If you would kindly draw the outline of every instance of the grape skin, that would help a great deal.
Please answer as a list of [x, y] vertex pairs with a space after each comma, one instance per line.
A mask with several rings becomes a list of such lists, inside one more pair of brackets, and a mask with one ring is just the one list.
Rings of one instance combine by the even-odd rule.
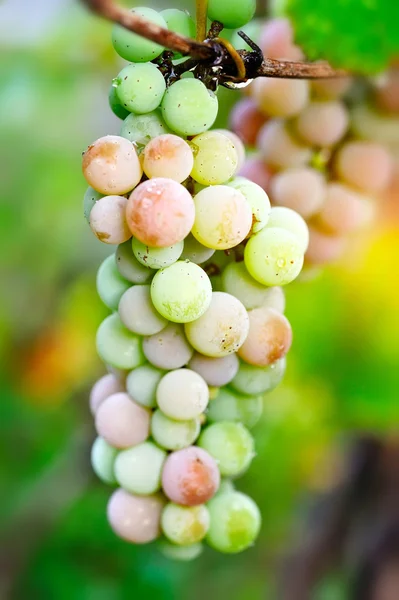
[[108, 502], [107, 511], [108, 520], [113, 531], [120, 537], [131, 543], [140, 544], [146, 544], [158, 538], [161, 532], [160, 527], [161, 515], [165, 502], [161, 495], [145, 496], [139, 496], [130, 494], [122, 489], [118, 489], [113, 494]]
[[95, 423], [98, 434], [108, 442], [112, 446], [116, 448], [127, 448], [142, 443], [148, 438], [150, 429], [150, 412], [137, 404], [125, 393], [117, 393], [109, 397], [101, 404], [96, 413]]
[[323, 175], [314, 169], [307, 167], [298, 167], [282, 171], [273, 176], [270, 182], [270, 195], [274, 204], [286, 207], [298, 212], [305, 220], [317, 213], [322, 207], [325, 198], [326, 190], [325, 181]]
[[178, 136], [170, 134], [165, 134], [157, 137], [150, 141], [146, 146], [143, 152], [143, 169], [145, 173], [149, 178], [160, 177], [166, 177], [174, 180], [180, 183], [187, 179], [193, 169], [194, 161], [193, 153], [188, 143]]
[[239, 357], [248, 363], [260, 367], [264, 367], [269, 365], [284, 357], [290, 349], [292, 342], [292, 330], [289, 322], [284, 315], [268, 307], [261, 307], [248, 312], [250, 326], [248, 335], [244, 343], [238, 351]]
[[382, 145], [371, 142], [363, 141], [353, 141], [345, 144], [340, 148], [335, 161], [335, 166], [338, 176], [345, 183], [354, 187], [365, 194], [377, 194], [387, 188], [393, 172], [393, 162], [390, 154]]

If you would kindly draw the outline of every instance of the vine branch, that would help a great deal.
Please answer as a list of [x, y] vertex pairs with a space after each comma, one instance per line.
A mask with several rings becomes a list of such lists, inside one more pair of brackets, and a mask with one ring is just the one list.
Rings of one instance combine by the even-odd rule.
[[327, 62], [312, 63], [283, 61], [263, 57], [260, 50], [253, 43], [254, 51], [250, 52], [243, 50], [237, 51], [243, 61], [245, 68], [245, 77], [237, 77], [236, 63], [226, 47], [214, 40], [197, 41], [168, 30], [144, 19], [138, 15], [121, 7], [113, 0], [81, 0], [87, 7], [100, 16], [171, 50], [199, 61], [207, 62], [211, 65], [222, 66], [226, 75], [226, 80], [231, 80], [238, 83], [259, 77], [265, 77], [299, 79], [314, 79], [344, 77], [349, 74], [342, 70], [335, 70]]

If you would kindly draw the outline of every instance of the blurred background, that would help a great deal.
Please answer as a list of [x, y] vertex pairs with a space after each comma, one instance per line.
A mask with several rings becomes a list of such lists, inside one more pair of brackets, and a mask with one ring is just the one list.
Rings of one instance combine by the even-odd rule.
[[[111, 252], [91, 234], [83, 217], [82, 203], [86, 185], [81, 173], [81, 153], [93, 139], [119, 131], [119, 124], [108, 108], [109, 82], [121, 68], [110, 42], [110, 28], [71, 0], [4, 0], [0, 5], [0, 154], [1, 176], [0, 199], [0, 417], [0, 536], [3, 549], [0, 567], [0, 600], [122, 600], [131, 598], [169, 600], [227, 597], [231, 600], [290, 598], [337, 600], [348, 598], [390, 600], [399, 598], [398, 554], [399, 472], [399, 375], [399, 198], [392, 193], [380, 202], [374, 227], [355, 239], [343, 259], [314, 280], [297, 282], [287, 288], [287, 314], [295, 332], [285, 382], [265, 398], [264, 417], [254, 430], [258, 455], [238, 487], [255, 498], [264, 516], [261, 536], [255, 547], [239, 556], [222, 556], [208, 549], [194, 564], [170, 563], [151, 546], [136, 549], [113, 536], [104, 516], [109, 490], [92, 476], [88, 453], [95, 434], [87, 403], [90, 384], [104, 371], [95, 354], [95, 330], [106, 313], [95, 291], [95, 272], [102, 258]], [[375, 570], [388, 580], [392, 595], [369, 595]], [[227, 106], [234, 102], [236, 92], [225, 91], [221, 122], [227, 122]], [[173, 7], [192, 8], [193, 2], [173, 0]], [[150, 6], [168, 8], [166, 0], [152, 0]], [[280, 591], [291, 583], [293, 592]], [[309, 582], [318, 581], [309, 593]]]

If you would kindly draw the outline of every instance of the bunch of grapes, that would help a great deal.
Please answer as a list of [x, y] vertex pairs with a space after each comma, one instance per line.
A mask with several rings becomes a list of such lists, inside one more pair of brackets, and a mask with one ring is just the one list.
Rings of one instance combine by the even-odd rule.
[[[117, 486], [108, 503], [108, 520], [115, 533], [131, 543], [144, 544], [162, 536], [160, 546], [168, 556], [185, 561], [199, 555], [202, 539], [218, 551], [235, 554], [251, 546], [259, 533], [261, 518], [255, 501], [235, 489], [231, 481], [247, 471], [256, 452], [250, 430], [262, 415], [262, 396], [281, 382], [285, 369], [285, 356], [292, 342], [292, 330], [284, 314], [285, 298], [281, 287], [293, 281], [301, 271], [308, 242], [308, 228], [303, 218], [289, 207], [271, 207], [266, 192], [257, 184], [236, 174], [245, 159], [244, 145], [232, 131], [211, 129], [218, 112], [218, 97], [193, 73], [165, 83], [160, 58], [165, 49], [116, 25], [112, 37], [116, 51], [129, 62], [114, 80], [109, 98], [114, 112], [124, 119], [120, 135], [108, 135], [95, 141], [83, 155], [83, 173], [89, 185], [83, 208], [92, 231], [100, 241], [118, 247], [99, 267], [97, 278], [98, 295], [111, 312], [99, 327], [96, 350], [110, 372], [94, 384], [90, 401], [98, 436], [92, 450], [93, 469], [104, 482]], [[133, 11], [157, 24], [193, 36], [194, 23], [187, 13], [172, 9], [158, 13], [145, 7]], [[229, 19], [229, 26], [238, 27], [253, 16], [255, 1], [225, 2], [210, 2], [211, 18]]]
[[[258, 78], [247, 88], [247, 96], [236, 105], [231, 116], [231, 127], [246, 144], [257, 149], [241, 169], [241, 174], [258, 183], [269, 195], [272, 205], [292, 208], [308, 222], [310, 237], [305, 262], [310, 265], [322, 265], [338, 258], [344, 250], [346, 240], [356, 231], [372, 221], [374, 213], [374, 200], [386, 190], [391, 179], [393, 162], [389, 149], [376, 131], [380, 129], [380, 120], [367, 104], [359, 104], [359, 85], [348, 78], [309, 81], [305, 80]], [[294, 44], [292, 28], [286, 19], [274, 19], [261, 26], [258, 42], [266, 57], [299, 61], [304, 58], [300, 48]], [[392, 110], [397, 99], [397, 80], [393, 76], [380, 86], [376, 96], [381, 108]], [[365, 120], [369, 122], [374, 117], [374, 131], [363, 124]], [[396, 135], [391, 123], [391, 138]]]

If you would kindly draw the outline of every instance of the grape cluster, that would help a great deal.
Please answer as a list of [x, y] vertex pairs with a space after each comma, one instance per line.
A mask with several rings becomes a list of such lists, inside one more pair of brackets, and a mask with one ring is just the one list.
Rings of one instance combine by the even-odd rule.
[[[275, 387], [284, 376], [286, 355], [293, 339], [290, 324], [284, 315], [285, 299], [281, 286], [292, 282], [300, 273], [308, 243], [308, 228], [303, 218], [289, 207], [270, 207], [268, 196], [261, 186], [235, 174], [245, 161], [245, 149], [238, 136], [227, 130], [210, 130], [218, 112], [218, 97], [198, 78], [187, 75], [167, 86], [156, 60], [163, 48], [116, 25], [112, 40], [117, 53], [130, 62], [113, 81], [109, 102], [115, 113], [124, 119], [120, 135], [108, 135], [95, 141], [83, 155], [83, 173], [90, 187], [84, 198], [84, 213], [95, 236], [104, 243], [118, 246], [99, 268], [97, 282], [98, 295], [111, 312], [97, 330], [97, 352], [110, 371], [93, 386], [90, 403], [98, 436], [92, 450], [93, 469], [104, 482], [117, 486], [108, 504], [108, 521], [118, 536], [138, 545], [161, 537], [160, 548], [170, 557], [187, 561], [200, 553], [202, 539], [221, 552], [237, 553], [252, 545], [260, 530], [260, 511], [252, 499], [236, 490], [230, 481], [246, 471], [255, 455], [254, 441], [250, 431], [262, 415], [262, 395]], [[189, 14], [174, 9], [158, 13], [145, 7], [133, 10], [153, 22], [186, 34], [194, 29]], [[251, 18], [255, 3], [238, 2], [229, 20], [238, 27], [241, 6], [252, 7], [245, 18]], [[226, 3], [210, 2], [213, 18]]]
[[[374, 198], [382, 194], [389, 184], [392, 173], [392, 156], [378, 135], [362, 135], [363, 118], [351, 107], [359, 104], [352, 87], [352, 80], [348, 78], [317, 81], [258, 78], [247, 89], [247, 96], [236, 105], [231, 116], [231, 127], [246, 144], [257, 149], [241, 169], [241, 174], [258, 183], [269, 195], [272, 205], [295, 209], [309, 224], [309, 244], [305, 259], [307, 265], [322, 265], [338, 258], [344, 249], [346, 238], [370, 222], [374, 214]], [[301, 49], [293, 43], [293, 32], [288, 20], [274, 18], [261, 26], [258, 42], [266, 57], [298, 61], [303, 60]], [[397, 81], [381, 87], [377, 97], [381, 106], [391, 108], [394, 101]]]

